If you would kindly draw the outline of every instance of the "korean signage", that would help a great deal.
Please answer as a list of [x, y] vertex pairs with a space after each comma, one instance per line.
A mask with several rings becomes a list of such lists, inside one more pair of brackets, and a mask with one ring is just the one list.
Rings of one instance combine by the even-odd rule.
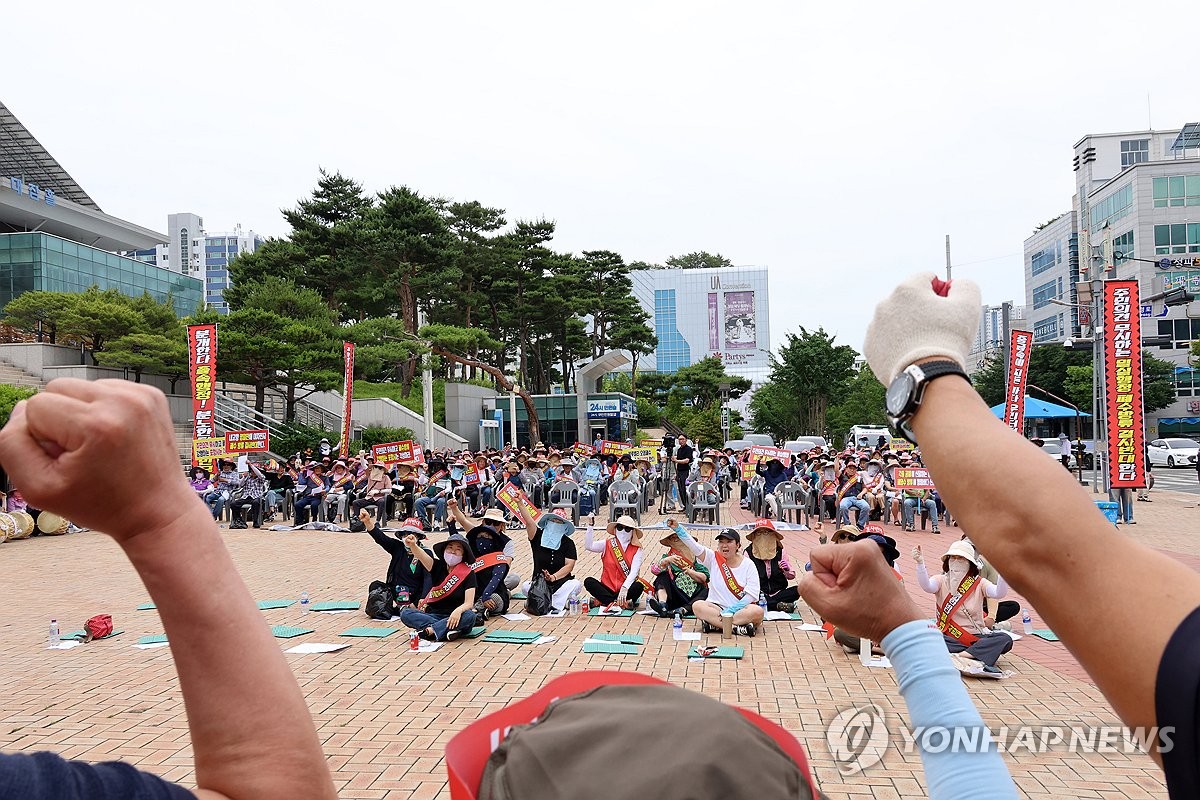
[[524, 508], [529, 519], [536, 520], [541, 516], [541, 510], [534, 505], [522, 488], [506, 482], [496, 494], [497, 500], [507, 508], [513, 514], [520, 516], [518, 508]]
[[924, 468], [899, 467], [894, 470], [893, 482], [897, 490], [920, 490], [927, 489], [931, 490], [935, 488], [934, 484], [930, 478], [928, 470]]
[[464, 471], [463, 481], [465, 486], [469, 486], [478, 485], [480, 482], [480, 476], [479, 471], [476, 465], [473, 463], [467, 466]]
[[415, 464], [424, 463], [423, 453], [420, 447], [410, 440], [372, 445], [372, 458], [389, 465], [396, 463]]
[[792, 456], [792, 452], [784, 449], [762, 446], [752, 446], [749, 450], [749, 461], [756, 463], [761, 459], [777, 459], [786, 466], [790, 463]]
[[602, 455], [621, 455], [631, 448], [629, 444], [622, 442], [605, 440], [601, 440], [599, 452]]
[[608, 399], [588, 399], [587, 404], [587, 418], [618, 418], [623, 417], [636, 418], [636, 403], [618, 398], [610, 398]]
[[577, 442], [574, 445], [573, 450], [577, 455], [586, 456], [593, 456], [597, 450], [593, 446], [583, 443]]
[[232, 454], [255, 452], [261, 452], [269, 450], [269, 431], [264, 429], [254, 429], [256, 430], [227, 431], [225, 435], [225, 449], [227, 453]]
[[193, 441], [193, 454], [192, 461], [194, 466], [200, 466], [212, 472], [216, 461], [226, 456], [225, 443], [225, 437], [211, 437]]
[[1028, 331], [1012, 330], [1009, 349], [1008, 374], [1004, 407], [1004, 420], [1009, 427], [1022, 434], [1024, 430], [1024, 398], [1028, 381], [1029, 360], [1033, 337]]
[[718, 293], [712, 292], [707, 295], [708, 330], [709, 342], [709, 351], [718, 351], [720, 348], [720, 329], [718, 319], [719, 308], [718, 301]]
[[353, 390], [354, 359], [355, 345], [351, 342], [344, 342], [344, 398], [343, 417], [340, 447], [341, 458], [348, 458], [350, 445]]
[[[215, 324], [188, 326], [189, 354], [189, 370], [192, 390], [193, 420], [193, 441], [212, 438], [216, 435], [215, 418], [215, 399], [214, 388], [216, 376], [217, 328]], [[196, 465], [194, 453], [192, 465]]]
[[663, 441], [661, 438], [642, 438], [640, 444], [643, 447], [647, 447], [656, 449], [662, 447]]
[[1179, 269], [1200, 268], [1200, 258], [1194, 258], [1172, 259], [1164, 258], [1156, 261], [1156, 265], [1160, 270]]
[[889, 444], [889, 450], [893, 452], [904, 452], [914, 450], [914, 444], [905, 439], [897, 437], [891, 437]]
[[1144, 410], [1142, 392], [1142, 363], [1139, 306], [1139, 289], [1137, 280], [1110, 281], [1104, 281], [1104, 327], [1106, 332], [1104, 345], [1105, 385], [1109, 484], [1114, 488], [1140, 488], [1146, 486]]
[[656, 461], [656, 452], [655, 448], [647, 447], [638, 447], [626, 450], [623, 455], [627, 455], [635, 461], [642, 460], [648, 461], [652, 463]]
[[51, 189], [40, 187], [36, 184], [25, 183], [21, 177], [9, 177], [9, 186], [11, 190], [19, 194], [27, 196], [36, 202], [43, 202], [49, 206], [54, 206], [57, 204], [55, 192]]

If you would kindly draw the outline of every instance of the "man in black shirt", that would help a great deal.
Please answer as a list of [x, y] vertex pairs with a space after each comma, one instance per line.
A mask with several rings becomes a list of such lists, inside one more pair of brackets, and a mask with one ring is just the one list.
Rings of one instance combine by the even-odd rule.
[[475, 626], [478, 619], [473, 607], [478, 586], [477, 579], [470, 566], [476, 560], [468, 541], [462, 534], [453, 534], [446, 540], [435, 544], [433, 555], [420, 547], [415, 533], [407, 533], [402, 541], [414, 558], [429, 571], [432, 587], [418, 602], [416, 608], [408, 608], [401, 611], [401, 622], [420, 633], [422, 638], [434, 641], [447, 641], [469, 631]]
[[[540, 575], [546, 579], [552, 596], [551, 607], [558, 610], [566, 608], [570, 597], [582, 591], [582, 583], [572, 575], [577, 559], [576, 545], [570, 537], [574, 530], [574, 525], [570, 520], [555, 512], [544, 512], [536, 522], [529, 517], [523, 506], [518, 506], [521, 518], [525, 524], [532, 551], [534, 576]], [[521, 585], [521, 591], [527, 595], [532, 582], [528, 581]]]
[[694, 448], [688, 444], [687, 437], [680, 434], [674, 456], [674, 462], [676, 466], [676, 480], [681, 508], [687, 510], [687, 491], [686, 486], [694, 456]]

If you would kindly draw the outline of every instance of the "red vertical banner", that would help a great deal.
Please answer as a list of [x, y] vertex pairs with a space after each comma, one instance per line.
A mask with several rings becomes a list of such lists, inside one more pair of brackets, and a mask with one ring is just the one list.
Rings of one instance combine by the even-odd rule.
[[1109, 484], [1114, 488], [1139, 488], [1147, 486], [1141, 350], [1139, 285], [1136, 280], [1109, 280], [1104, 282], [1104, 341], [1106, 416]]
[[1030, 349], [1032, 345], [1032, 333], [1028, 331], [1012, 330], [1010, 339], [1008, 358], [1008, 377], [1005, 404], [1005, 420], [1009, 427], [1024, 435], [1024, 399], [1027, 385]]
[[[215, 416], [215, 387], [217, 359], [217, 324], [188, 325], [189, 361], [189, 371], [192, 389], [193, 411], [193, 441], [216, 437]], [[196, 456], [196, 449], [193, 444], [192, 466], [197, 465]]]
[[343, 419], [340, 446], [340, 455], [344, 458], [348, 458], [350, 450], [354, 363], [355, 344], [351, 342], [343, 342], [344, 354], [344, 398]]

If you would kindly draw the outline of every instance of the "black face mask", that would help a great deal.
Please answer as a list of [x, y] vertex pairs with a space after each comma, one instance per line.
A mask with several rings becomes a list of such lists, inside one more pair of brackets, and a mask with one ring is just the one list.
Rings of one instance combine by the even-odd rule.
[[[491, 529], [487, 528], [488, 533], [481, 532], [476, 534], [474, 547], [478, 554], [489, 552], [494, 548], [495, 543], [491, 533]], [[480, 526], [485, 529], [488, 526]]]

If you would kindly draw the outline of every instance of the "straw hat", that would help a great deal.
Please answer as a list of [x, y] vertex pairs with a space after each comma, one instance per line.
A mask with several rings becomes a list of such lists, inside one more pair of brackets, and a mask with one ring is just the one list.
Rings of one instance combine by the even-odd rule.
[[836, 544], [855, 541], [858, 536], [861, 532], [858, 528], [852, 525], [843, 525], [834, 531], [830, 539], [831, 543]]
[[978, 557], [973, 547], [968, 543], [962, 540], [957, 540], [950, 544], [947, 550], [942, 557], [942, 567], [944, 572], [948, 571], [949, 559], [952, 556], [958, 556], [967, 560], [974, 571], [978, 572]]
[[758, 519], [747, 537], [750, 542], [751, 555], [761, 560], [768, 560], [774, 558], [784, 541], [783, 535], [777, 530], [770, 519]]
[[643, 538], [643, 533], [638, 524], [630, 515], [622, 515], [616, 520], [607, 525], [607, 533], [616, 535], [616, 528], [619, 524], [633, 529], [632, 543], [636, 544], [640, 546]]

